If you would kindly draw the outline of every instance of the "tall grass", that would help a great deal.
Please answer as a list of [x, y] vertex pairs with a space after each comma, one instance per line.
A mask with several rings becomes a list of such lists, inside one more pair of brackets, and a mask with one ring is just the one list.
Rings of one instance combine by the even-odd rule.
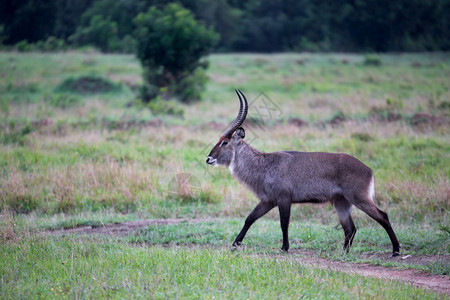
[[[213, 141], [217, 131], [212, 129], [170, 127], [150, 128], [135, 133], [118, 131], [104, 132], [99, 131], [87, 132], [72, 130], [62, 136], [37, 132], [27, 137], [25, 145], [1, 145], [0, 163], [3, 167], [3, 173], [0, 179], [1, 208], [26, 213], [35, 210], [45, 213], [93, 211], [112, 208], [119, 212], [145, 211], [149, 216], [162, 217], [173, 217], [179, 213], [169, 211], [178, 205], [204, 204], [203, 213], [237, 216], [249, 211], [254, 204], [254, 197], [231, 177], [225, 169], [207, 167], [203, 162], [206, 155], [200, 134]], [[254, 145], [264, 151], [295, 149], [302, 151], [321, 151], [346, 152], [356, 156], [374, 169], [376, 180], [377, 201], [383, 208], [395, 211], [392, 218], [402, 220], [414, 218], [420, 221], [429, 218], [445, 221], [449, 207], [449, 181], [448, 154], [450, 145], [445, 138], [438, 136], [422, 136], [410, 131], [407, 124], [396, 125], [397, 135], [382, 136], [382, 131], [393, 129], [392, 125], [377, 125], [377, 133], [369, 133], [370, 141], [353, 138], [354, 131], [359, 132], [358, 126], [370, 126], [370, 124], [359, 123], [342, 131], [342, 127], [321, 129], [316, 127], [302, 128], [281, 126], [269, 127], [259, 131], [260, 137], [254, 140]], [[171, 187], [172, 181], [177, 175], [187, 172], [197, 179], [200, 193], [189, 197], [177, 193], [181, 189]], [[322, 208], [304, 209], [312, 215], [319, 216]]]

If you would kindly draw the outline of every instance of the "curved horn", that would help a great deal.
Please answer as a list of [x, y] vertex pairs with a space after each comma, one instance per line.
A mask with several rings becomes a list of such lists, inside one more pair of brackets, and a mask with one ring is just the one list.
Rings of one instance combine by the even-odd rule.
[[[248, 103], [246, 98], [244, 94], [239, 90], [235, 90], [237, 95], [238, 95], [240, 103], [240, 107], [239, 112], [236, 118], [229, 126], [224, 132], [221, 137], [227, 137], [229, 138], [237, 128], [241, 126], [245, 119], [248, 111]], [[245, 106], [243, 109], [243, 102], [241, 96], [244, 98]]]
[[240, 102], [240, 108], [238, 114], [235, 119], [227, 128], [223, 133], [221, 137], [229, 137], [235, 131], [237, 127], [235, 126], [238, 122], [241, 115], [243, 111], [243, 103], [241, 98], [239, 95], [237, 90], [234, 91], [238, 94], [238, 95]]
[[241, 95], [243, 96], [245, 104], [245, 106], [243, 114], [242, 114], [240, 123], [238, 127], [242, 125], [242, 124], [245, 120], [248, 112], [248, 104], [247, 100], [245, 96], [242, 92], [243, 91], [238, 90]]

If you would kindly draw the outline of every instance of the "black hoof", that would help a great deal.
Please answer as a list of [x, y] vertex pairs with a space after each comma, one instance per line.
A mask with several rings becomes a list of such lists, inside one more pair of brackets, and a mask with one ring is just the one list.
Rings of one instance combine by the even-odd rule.
[[241, 245], [241, 242], [234, 242], [232, 245], [231, 251], [233, 251], [237, 250], [240, 245]]
[[398, 252], [393, 252], [392, 257], [395, 257], [400, 255], [400, 253]]

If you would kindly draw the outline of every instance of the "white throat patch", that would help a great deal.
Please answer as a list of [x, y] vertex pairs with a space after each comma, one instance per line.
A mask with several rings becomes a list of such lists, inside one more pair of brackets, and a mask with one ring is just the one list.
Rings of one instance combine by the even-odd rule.
[[232, 175], [233, 175], [234, 167], [234, 166], [231, 162], [228, 168], [231, 174]]
[[234, 162], [235, 154], [233, 151], [233, 156], [231, 161], [228, 167], [229, 170], [231, 175], [235, 174], [234, 173]]

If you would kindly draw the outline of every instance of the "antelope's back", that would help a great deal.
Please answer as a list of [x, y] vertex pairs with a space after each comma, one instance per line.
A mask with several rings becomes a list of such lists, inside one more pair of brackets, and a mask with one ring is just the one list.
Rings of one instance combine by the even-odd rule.
[[372, 170], [358, 159], [348, 154], [336, 153], [314, 152], [281, 151], [276, 153], [282, 157], [279, 171], [286, 175], [281, 176], [286, 184], [282, 184], [281, 186], [290, 190], [291, 196], [293, 202], [325, 202], [337, 195], [342, 195], [348, 197], [352, 197], [356, 194], [361, 193], [366, 193], [368, 187], [372, 180]]

